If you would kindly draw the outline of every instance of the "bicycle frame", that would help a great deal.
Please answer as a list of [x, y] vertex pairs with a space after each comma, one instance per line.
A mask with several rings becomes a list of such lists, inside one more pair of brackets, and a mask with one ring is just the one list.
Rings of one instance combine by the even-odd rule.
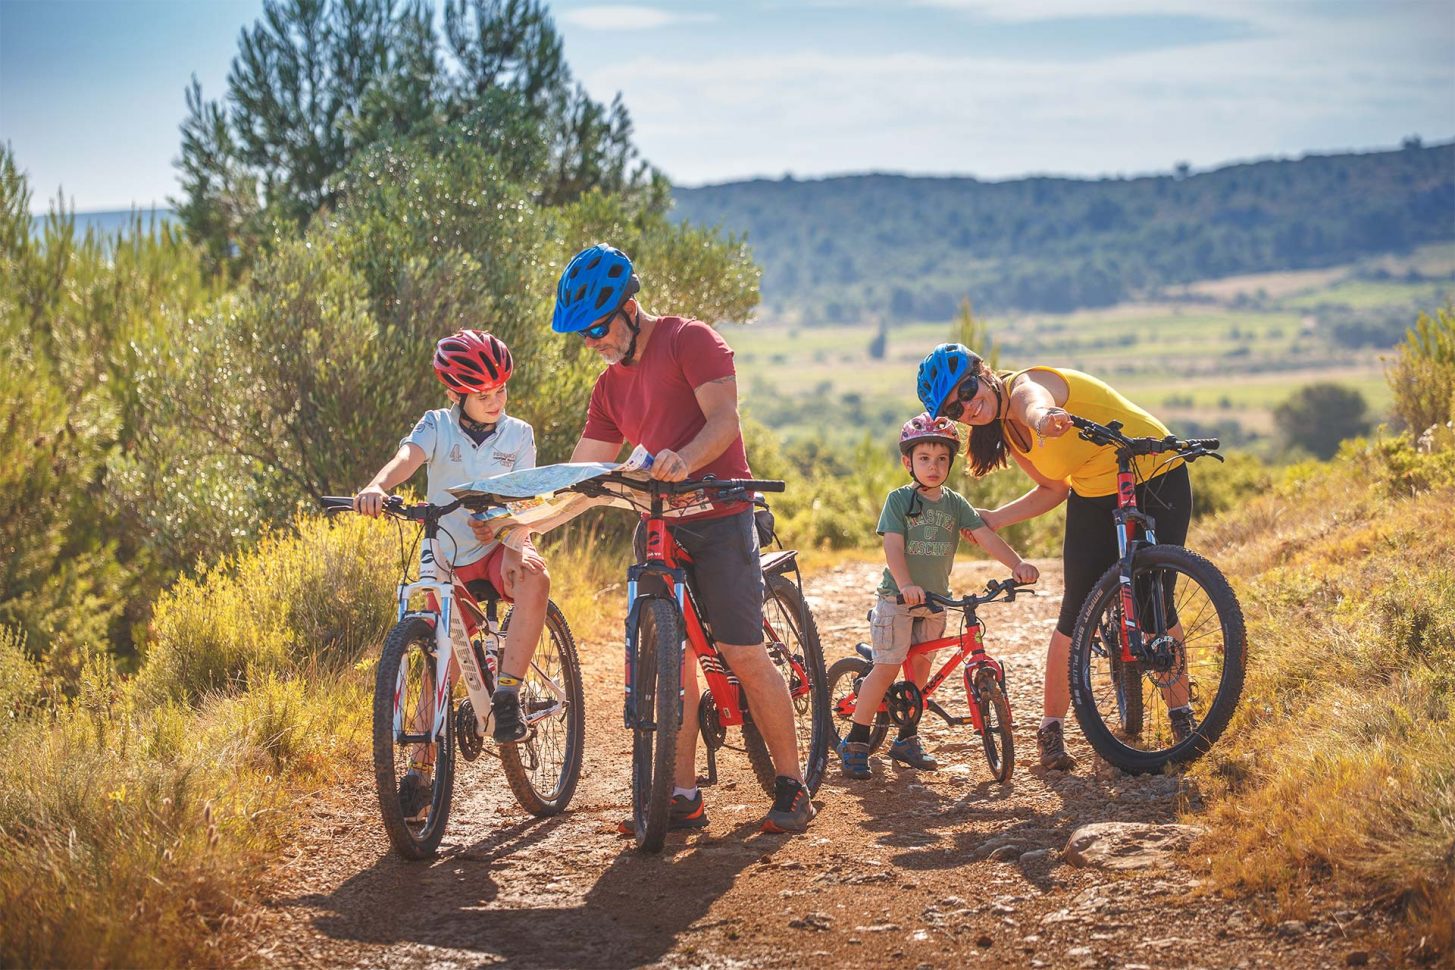
[[[718, 723], [723, 727], [740, 726], [745, 720], [740, 683], [729, 667], [707, 628], [683, 563], [691, 559], [669, 532], [668, 520], [661, 516], [661, 499], [654, 496], [652, 514], [646, 518], [645, 560], [628, 568], [628, 610], [626, 623], [624, 724], [627, 729], [645, 728], [651, 725], [651, 711], [637, 711], [632, 691], [637, 643], [637, 623], [642, 597], [656, 594], [640, 592], [643, 580], [653, 576], [663, 585], [667, 596], [675, 601], [683, 622], [683, 651], [690, 647], [702, 670], [717, 709]], [[766, 615], [763, 619], [765, 641], [781, 641]], [[806, 672], [799, 668], [795, 672], [805, 694], [811, 689]], [[798, 661], [794, 658], [789, 661], [797, 667]]]
[[[1141, 659], [1143, 655], [1142, 633], [1137, 618], [1132, 587], [1132, 565], [1136, 550], [1145, 545], [1156, 545], [1155, 519], [1139, 509], [1135, 495], [1136, 482], [1131, 455], [1118, 456], [1117, 494], [1117, 507], [1113, 513], [1118, 543], [1120, 596], [1122, 605], [1121, 660], [1125, 663], [1131, 663]], [[1158, 614], [1158, 628], [1161, 629], [1162, 596], [1153, 596], [1153, 608]], [[1143, 538], [1136, 537], [1138, 528], [1142, 530]]]
[[[434, 523], [426, 523], [426, 536], [421, 549], [418, 580], [397, 584], [397, 623], [411, 616], [423, 619], [435, 632], [436, 672], [440, 671], [440, 658], [450, 658], [443, 675], [435, 677], [432, 726], [428, 735], [405, 733], [403, 696], [407, 672], [401, 667], [393, 702], [394, 732], [398, 743], [436, 743], [445, 737], [446, 721], [453, 709], [450, 697], [456, 678], [462, 675], [475, 714], [477, 730], [484, 733], [494, 687], [494, 671], [474, 635], [483, 628], [498, 637], [500, 633], [493, 601], [483, 610], [468, 589], [442, 573], [434, 551]], [[532, 663], [555, 697], [554, 705], [524, 714], [528, 726], [560, 712], [568, 699], [563, 688]], [[433, 598], [434, 608], [410, 611], [409, 600], [418, 593]]]
[[[1000, 662], [988, 655], [984, 648], [984, 624], [975, 617], [967, 617], [967, 628], [960, 634], [919, 643], [912, 646], [902, 667], [906, 680], [912, 676], [910, 658], [928, 655], [946, 648], [954, 648], [954, 652], [920, 690], [926, 707], [951, 726], [971, 724], [978, 734], [983, 734], [985, 727], [979, 711], [980, 692], [977, 675], [981, 669], [991, 669], [998, 683], [1004, 684], [1004, 670]], [[971, 700], [969, 717], [953, 717], [932, 699], [932, 695], [963, 661], [965, 667], [963, 678], [968, 696]], [[852, 703], [847, 697], [839, 702], [836, 714], [844, 718], [851, 718], [856, 708], [857, 696]], [[887, 713], [887, 701], [881, 701], [880, 712]]]

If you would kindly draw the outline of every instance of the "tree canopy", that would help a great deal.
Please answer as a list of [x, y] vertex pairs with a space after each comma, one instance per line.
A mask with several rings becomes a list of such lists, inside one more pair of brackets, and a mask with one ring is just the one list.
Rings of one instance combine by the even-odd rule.
[[429, 4], [418, 0], [265, 0], [263, 17], [241, 33], [222, 101], [206, 99], [195, 77], [187, 92], [179, 164], [184, 194], [176, 208], [191, 237], [203, 245], [213, 266], [252, 262], [262, 246], [338, 202], [343, 171], [369, 145], [467, 129], [483, 133], [503, 161], [502, 173], [528, 188], [535, 202], [566, 203], [593, 189], [640, 195], [653, 207], [665, 205], [665, 181], [637, 156], [629, 115], [618, 97], [607, 106], [593, 100], [572, 78], [554, 25], [541, 0], [444, 0], [442, 37]]

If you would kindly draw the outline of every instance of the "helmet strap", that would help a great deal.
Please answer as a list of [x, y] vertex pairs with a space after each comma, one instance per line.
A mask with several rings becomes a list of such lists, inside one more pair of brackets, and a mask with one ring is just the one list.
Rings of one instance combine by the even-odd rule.
[[618, 309], [617, 313], [621, 315], [632, 334], [627, 350], [620, 362], [623, 366], [630, 366], [634, 361], [640, 329], [640, 309], [638, 308], [635, 318], [627, 316], [623, 310]]

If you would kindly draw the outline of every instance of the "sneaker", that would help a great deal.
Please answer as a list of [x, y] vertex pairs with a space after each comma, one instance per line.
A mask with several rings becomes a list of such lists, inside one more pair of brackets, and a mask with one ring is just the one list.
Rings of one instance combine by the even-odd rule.
[[774, 803], [761, 825], [761, 831], [772, 833], [797, 833], [805, 831], [809, 822], [816, 813], [810, 799], [810, 793], [802, 783], [794, 779], [777, 776]]
[[493, 739], [499, 743], [509, 743], [518, 742], [527, 736], [527, 727], [522, 717], [518, 691], [497, 691], [493, 694], [491, 699], [493, 719]]
[[1196, 730], [1198, 726], [1195, 716], [1190, 707], [1183, 707], [1169, 711], [1169, 719], [1175, 743], [1180, 743], [1188, 739]]
[[[668, 831], [698, 829], [707, 826], [709, 821], [700, 787], [693, 797], [674, 794], [670, 798]], [[635, 835], [635, 819], [627, 818], [618, 824], [618, 833], [625, 835]]]
[[1037, 736], [1040, 761], [1042, 769], [1068, 770], [1076, 765], [1076, 761], [1066, 750], [1064, 742], [1062, 723], [1054, 722], [1039, 729]]
[[841, 768], [844, 775], [853, 779], [863, 780], [873, 776], [868, 761], [870, 750], [870, 744], [863, 742], [850, 742], [845, 740], [840, 742], [836, 749], [841, 761]]
[[398, 792], [399, 803], [405, 820], [409, 822], [424, 822], [427, 818], [432, 798], [431, 781], [416, 769], [411, 768], [399, 781]]
[[898, 739], [892, 743], [889, 749], [889, 754], [892, 760], [920, 770], [936, 770], [939, 766], [937, 760], [923, 749], [917, 735], [913, 735], [909, 737]]

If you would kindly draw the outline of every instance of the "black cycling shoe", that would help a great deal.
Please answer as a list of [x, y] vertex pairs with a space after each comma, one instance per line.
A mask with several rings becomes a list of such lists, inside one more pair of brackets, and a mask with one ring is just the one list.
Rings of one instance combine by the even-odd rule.
[[[668, 831], [698, 829], [707, 826], [709, 822], [701, 790], [699, 789], [692, 798], [677, 794], [672, 795], [669, 804]], [[627, 818], [618, 824], [618, 833], [624, 835], [635, 835], [635, 819]]]
[[518, 692], [497, 690], [492, 697], [493, 731], [492, 738], [498, 743], [513, 743], [524, 739], [528, 733], [526, 725], [522, 717]]
[[800, 781], [783, 776], [777, 776], [775, 784], [775, 796], [773, 805], [761, 825], [761, 831], [771, 833], [800, 833], [806, 831], [808, 824], [816, 813], [810, 799], [810, 793]]
[[398, 799], [405, 820], [411, 822], [422, 822], [426, 820], [432, 799], [432, 783], [417, 770], [411, 769], [400, 779], [398, 787]]
[[1180, 743], [1188, 739], [1196, 730], [1198, 726], [1195, 716], [1189, 706], [1169, 711], [1169, 720], [1175, 743]]

